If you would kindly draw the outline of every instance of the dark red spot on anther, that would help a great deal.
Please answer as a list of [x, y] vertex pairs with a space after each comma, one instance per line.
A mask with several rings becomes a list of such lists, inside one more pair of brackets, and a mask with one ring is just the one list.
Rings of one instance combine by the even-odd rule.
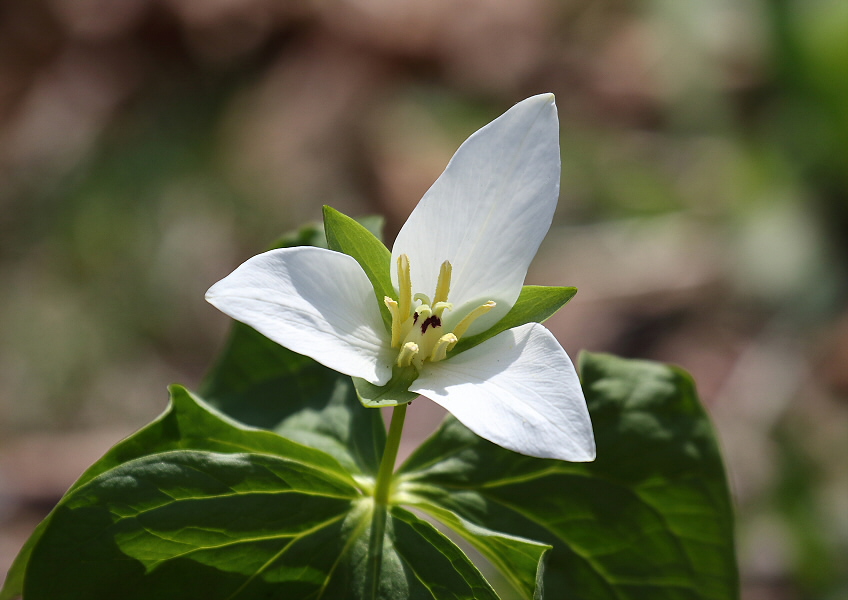
[[420, 315], [416, 312], [415, 311], [413, 318], [413, 324], [416, 324], [419, 316]]

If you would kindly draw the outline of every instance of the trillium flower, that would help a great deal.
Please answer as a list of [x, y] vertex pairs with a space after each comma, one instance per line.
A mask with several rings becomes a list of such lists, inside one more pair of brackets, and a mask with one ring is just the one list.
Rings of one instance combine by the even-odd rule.
[[[467, 139], [411, 214], [395, 241], [391, 255], [391, 292], [375, 298], [375, 286], [358, 261], [347, 254], [310, 246], [272, 250], [251, 258], [207, 291], [207, 300], [228, 315], [247, 324], [275, 342], [374, 387], [399, 381], [412, 398], [421, 394], [445, 408], [473, 432], [501, 446], [526, 455], [577, 461], [594, 460], [595, 448], [590, 418], [575, 368], [560, 344], [543, 325], [531, 321], [501, 332], [472, 347], [463, 348], [461, 343], [496, 326], [518, 301], [529, 264], [549, 228], [558, 199], [560, 171], [558, 122], [553, 94], [542, 94], [523, 101]], [[380, 300], [391, 318], [382, 317]]]

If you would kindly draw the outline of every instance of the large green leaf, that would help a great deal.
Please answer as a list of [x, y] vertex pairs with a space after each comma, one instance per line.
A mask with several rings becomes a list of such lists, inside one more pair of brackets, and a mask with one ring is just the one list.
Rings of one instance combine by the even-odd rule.
[[[372, 498], [329, 455], [281, 438], [274, 433], [245, 428], [214, 412], [180, 388], [175, 388], [173, 405], [166, 415], [102, 459], [101, 465], [117, 465], [98, 473], [91, 471], [63, 498], [42, 529], [28, 562], [23, 592], [26, 600], [196, 599], [200, 600], [319, 599], [394, 600], [400, 598], [497, 600], [496, 594], [463, 552], [431, 525], [398, 506], [376, 508]], [[164, 451], [131, 459], [136, 449]]]
[[550, 598], [610, 600], [731, 600], [739, 595], [734, 553], [732, 509], [721, 459], [708, 418], [699, 404], [691, 378], [681, 370], [652, 363], [584, 353], [581, 362], [583, 384], [594, 427], [598, 451], [596, 462], [579, 464], [525, 457], [505, 450], [479, 438], [451, 418], [402, 467], [401, 491], [413, 505], [443, 507], [470, 521], [493, 529], [553, 545], [546, 568], [545, 589]]
[[544, 565], [547, 553], [552, 546], [531, 540], [498, 532], [468, 521], [457, 514], [423, 498], [405, 498], [409, 504], [414, 505], [435, 519], [446, 525], [459, 534], [493, 564], [512, 585], [521, 598], [536, 600], [542, 600], [544, 588], [543, 583]]
[[[350, 474], [335, 460], [322, 452], [300, 445], [273, 433], [245, 427], [218, 413], [181, 386], [174, 385], [170, 387], [171, 401], [167, 410], [153, 422], [111, 449], [99, 460], [86, 470], [70, 489], [70, 493], [105, 472], [129, 461], [152, 454], [187, 448], [213, 451], [223, 453], [257, 452], [295, 456], [314, 469], [332, 475], [341, 481], [353, 484]], [[19, 553], [10, 569], [0, 595], [3, 600], [10, 600], [20, 595], [23, 586], [24, 574], [32, 552], [54, 515], [55, 509], [36, 529]]]
[[[305, 586], [321, 581], [339, 550], [343, 521], [356, 494], [355, 489], [274, 456], [252, 454], [225, 454], [191, 451], [174, 451], [140, 458], [102, 474], [66, 497], [51, 517], [51, 521], [34, 550], [26, 576], [24, 595], [27, 599], [204, 598], [260, 597], [271, 589], [267, 584], [287, 579]], [[247, 588], [261, 586], [264, 592], [248, 593]]]

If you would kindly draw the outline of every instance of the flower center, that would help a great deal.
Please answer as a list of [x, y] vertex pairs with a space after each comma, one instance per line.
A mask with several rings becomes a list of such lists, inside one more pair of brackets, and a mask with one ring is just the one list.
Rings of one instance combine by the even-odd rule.
[[404, 254], [397, 259], [399, 296], [397, 301], [387, 296], [383, 299], [392, 316], [392, 331], [391, 346], [399, 349], [396, 364], [400, 367], [413, 366], [420, 371], [425, 361], [436, 362], [445, 359], [450, 352], [475, 320], [495, 307], [495, 301], [489, 301], [471, 311], [449, 332], [444, 331], [442, 321], [443, 312], [453, 310], [453, 305], [448, 301], [451, 279], [452, 267], [449, 261], [444, 261], [441, 266], [433, 299], [422, 293], [413, 294], [410, 272], [410, 262], [408, 256]]

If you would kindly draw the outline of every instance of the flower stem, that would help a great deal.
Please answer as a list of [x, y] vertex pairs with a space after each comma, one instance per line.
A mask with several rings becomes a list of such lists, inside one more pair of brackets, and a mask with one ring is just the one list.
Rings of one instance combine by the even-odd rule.
[[407, 404], [401, 404], [394, 408], [385, 446], [378, 474], [375, 490], [375, 500], [377, 504], [387, 505], [393, 476], [395, 462], [399, 447], [407, 408]]

